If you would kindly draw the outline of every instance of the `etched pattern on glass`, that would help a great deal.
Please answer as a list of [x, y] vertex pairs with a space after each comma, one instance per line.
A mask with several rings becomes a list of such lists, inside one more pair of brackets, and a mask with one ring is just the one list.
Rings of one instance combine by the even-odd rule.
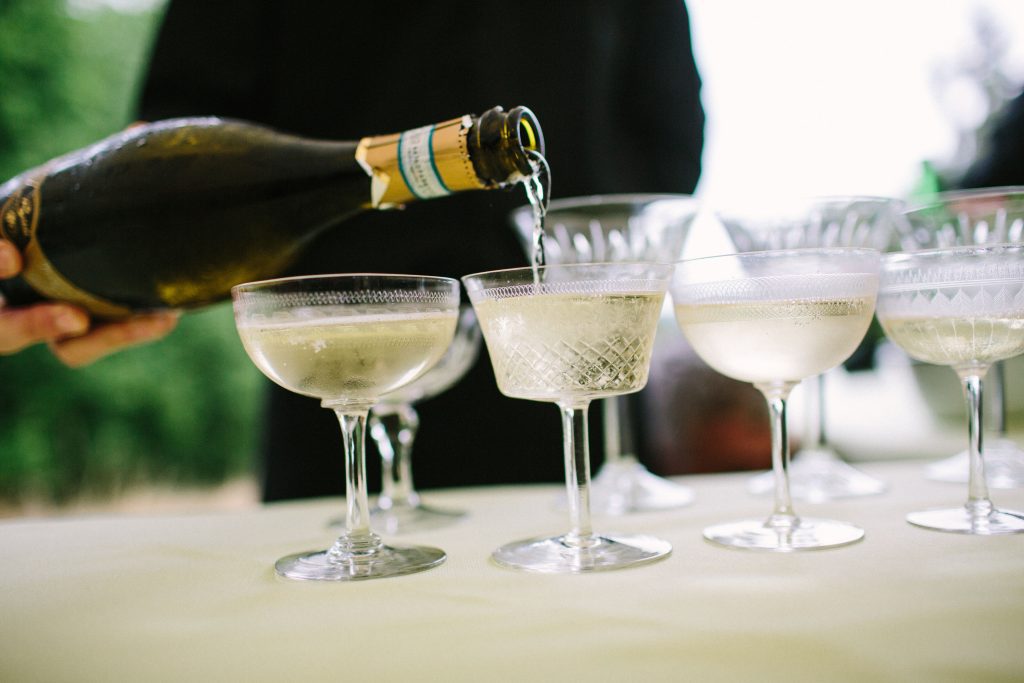
[[799, 300], [804, 301], [820, 301], [838, 297], [845, 298], [871, 296], [877, 291], [878, 276], [870, 273], [820, 273], [811, 277], [802, 274], [753, 277], [675, 285], [674, 296], [677, 303], [704, 304], [715, 304], [734, 303], [745, 301], [758, 302]]
[[737, 249], [742, 252], [801, 248], [862, 247], [885, 250], [891, 242], [897, 203], [889, 198], [861, 197], [836, 197], [832, 198], [814, 198], [805, 202], [795, 202], [777, 207], [758, 207], [758, 213], [744, 214], [719, 213], [719, 218]]
[[599, 292], [530, 296], [480, 300], [476, 305], [501, 391], [510, 396], [549, 401], [567, 397], [585, 397], [593, 398], [637, 391], [646, 384], [653, 341], [653, 331], [663, 298], [661, 292], [605, 293], [598, 287]]
[[1021, 316], [1024, 311], [1024, 261], [993, 258], [991, 263], [936, 263], [923, 267], [893, 267], [887, 272], [886, 281], [881, 291], [885, 302], [879, 304], [880, 312], [890, 317], [911, 315], [924, 316], [958, 316], [971, 317], [995, 315]]
[[483, 296], [489, 299], [499, 299], [532, 296], [557, 295], [561, 294], [568, 295], [574, 294], [591, 295], [602, 293], [641, 292], [660, 292], [663, 288], [662, 284], [656, 281], [645, 279], [625, 279], [610, 281], [556, 281], [546, 280], [542, 282], [501, 286], [486, 289]]
[[[322, 318], [331, 314], [344, 315], [358, 315], [372, 312], [377, 314], [447, 310], [447, 294], [434, 291], [371, 290], [347, 291], [325, 290], [271, 291], [258, 288], [237, 292], [236, 299], [245, 307], [250, 318], [254, 319], [261, 315], [276, 317], [301, 318], [306, 316]], [[303, 278], [294, 278], [300, 283]]]
[[1024, 187], [1006, 187], [941, 193], [932, 201], [905, 213], [906, 220], [898, 224], [898, 240], [903, 250], [912, 250], [1006, 243], [1021, 243], [1024, 239]]
[[[971, 262], [921, 262], [896, 263], [887, 273], [878, 306], [878, 317], [889, 336], [915, 359], [944, 365], [987, 364], [1024, 353], [1024, 264], [1020, 260], [994, 257], [975, 259]], [[972, 254], [969, 248], [962, 253]]]
[[[680, 195], [600, 195], [551, 201], [546, 212], [543, 242], [546, 264], [557, 264], [640, 261], [671, 262], [680, 258], [687, 234], [696, 213], [696, 202], [691, 197]], [[513, 212], [512, 219], [525, 246], [531, 243], [534, 219], [530, 206]]]

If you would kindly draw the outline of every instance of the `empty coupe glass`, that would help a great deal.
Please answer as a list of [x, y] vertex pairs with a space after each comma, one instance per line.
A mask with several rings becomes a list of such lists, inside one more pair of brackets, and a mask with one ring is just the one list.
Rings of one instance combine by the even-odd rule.
[[459, 283], [452, 279], [423, 276], [356, 274], [285, 278], [235, 286], [232, 291], [236, 326], [247, 354], [266, 376], [289, 391], [320, 399], [322, 406], [335, 412], [342, 428], [346, 477], [346, 529], [329, 549], [291, 555], [276, 561], [277, 574], [291, 579], [342, 581], [387, 577], [425, 570], [444, 562], [445, 554], [439, 549], [421, 546], [389, 547], [371, 530], [365, 475], [365, 431], [368, 412], [381, 396], [417, 379], [442, 357], [452, 340], [458, 315]]
[[961, 507], [915, 512], [906, 517], [910, 523], [934, 530], [984, 535], [1024, 532], [1024, 513], [997, 510], [989, 498], [985, 474], [983, 439], [982, 380], [992, 363], [1024, 353], [1024, 245], [996, 245], [984, 247], [964, 247], [893, 254], [884, 259], [877, 314], [888, 337], [912, 357], [923, 362], [952, 367], [961, 380], [968, 409], [969, 476], [967, 502]]
[[[612, 262], [653, 262], [670, 263], [679, 259], [691, 225], [697, 214], [698, 204], [691, 196], [667, 194], [625, 194], [621, 195], [599, 195], [551, 201], [546, 210], [541, 241], [545, 264]], [[595, 513], [612, 515], [681, 507], [693, 502], [692, 488], [650, 473], [639, 461], [635, 452], [636, 441], [628, 407], [630, 396], [605, 398], [601, 403], [605, 446], [604, 463], [593, 479], [590, 505]], [[537, 214], [531, 206], [524, 206], [512, 213], [511, 217], [526, 251], [533, 252]]]
[[715, 370], [735, 379], [752, 383], [766, 398], [772, 422], [772, 458], [776, 505], [767, 520], [753, 519], [712, 526], [703, 532], [706, 539], [730, 547], [784, 552], [838, 546], [861, 540], [864, 531], [846, 522], [800, 517], [793, 510], [789, 485], [789, 446], [786, 423], [786, 403], [789, 393], [801, 380], [821, 373], [843, 362], [858, 346], [872, 319], [878, 287], [879, 252], [871, 249], [836, 248], [751, 252], [684, 261], [677, 264], [671, 291], [678, 323], [696, 353]]
[[[890, 245], [899, 203], [889, 198], [856, 196], [811, 197], [777, 203], [758, 202], [743, 210], [718, 212], [718, 217], [738, 250], [742, 252], [787, 249], [830, 247], [857, 247], [884, 250]], [[816, 502], [839, 498], [878, 494], [886, 489], [883, 482], [846, 463], [827, 439], [825, 396], [826, 373], [802, 383], [806, 418], [803, 445], [794, 458], [789, 473], [791, 494], [794, 498]], [[775, 487], [773, 472], [767, 472], [751, 478], [748, 489], [758, 494], [770, 493]]]
[[488, 272], [462, 278], [478, 317], [500, 391], [509, 397], [556, 403], [562, 412], [564, 457], [571, 529], [564, 535], [531, 539], [507, 544], [493, 552], [494, 561], [504, 566], [536, 572], [585, 572], [623, 567], [664, 557], [672, 550], [668, 542], [645, 535], [596, 534], [591, 527], [587, 411], [591, 400], [638, 391], [646, 384], [657, 322], [673, 267], [668, 264], [623, 263], [562, 265]]
[[[1007, 243], [1024, 243], [1024, 186], [1009, 186], [945, 192], [918, 203], [904, 215], [904, 221], [898, 224], [900, 246], [906, 251], [965, 246]], [[995, 399], [989, 403], [995, 438], [986, 440], [985, 451], [987, 484], [993, 488], [1011, 488], [1024, 486], [1024, 449], [1007, 435], [1005, 376], [1003, 361], [995, 363], [986, 376], [986, 393]], [[970, 468], [968, 450], [926, 466], [926, 476], [932, 480], [967, 483]]]

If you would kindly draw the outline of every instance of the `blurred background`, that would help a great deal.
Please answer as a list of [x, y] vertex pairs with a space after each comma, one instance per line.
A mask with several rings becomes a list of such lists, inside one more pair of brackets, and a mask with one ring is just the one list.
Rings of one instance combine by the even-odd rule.
[[[771, 194], [867, 194], [903, 196], [939, 189], [961, 173], [981, 151], [980, 142], [1000, 109], [1024, 85], [1024, 4], [1013, 0], [922, 0], [822, 3], [811, 0], [688, 0], [707, 121], [704, 168], [697, 195], [712, 201], [752, 200]], [[0, 515], [47, 514], [139, 504], [152, 508], [173, 491], [173, 500], [205, 505], [248, 505], [257, 499], [254, 473], [262, 379], [242, 352], [227, 305], [185, 316], [178, 330], [163, 342], [122, 353], [80, 370], [65, 369], [42, 347], [0, 360]], [[163, 10], [162, 0], [0, 0], [0, 181], [52, 157], [102, 138], [129, 124], [148, 51]], [[897, 358], [890, 364], [907, 368], [904, 383], [880, 386], [869, 373], [853, 373], [830, 384], [837, 395], [831, 438], [854, 455], [903, 456], [930, 439], [927, 452], [961, 448], [960, 399], [954, 376], [948, 372], [949, 405], [927, 405], [906, 364]], [[884, 424], [895, 417], [875, 400], [882, 390], [901, 405], [901, 431], [889, 432], [886, 447], [864, 442], [864, 432], [841, 418], [855, 412]], [[956, 423], [951, 432], [914, 433], [947, 419]]]
[[[251, 481], [258, 434], [256, 419], [262, 380], [239, 344], [229, 308], [221, 306], [183, 317], [178, 330], [168, 340], [115, 355], [78, 371], [65, 368], [40, 346], [0, 361], [0, 514], [70, 510], [113, 502], [151, 506], [162, 501], [165, 493], [216, 488], [225, 500], [256, 500], [256, 486]], [[55, 156], [103, 138], [132, 122], [138, 86], [163, 8], [160, 0], [0, 0], [0, 178], [4, 179]]]

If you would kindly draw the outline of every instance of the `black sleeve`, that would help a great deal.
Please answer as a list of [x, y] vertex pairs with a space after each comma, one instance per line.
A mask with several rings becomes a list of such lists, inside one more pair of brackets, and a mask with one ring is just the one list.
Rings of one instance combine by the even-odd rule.
[[[635, 125], [628, 128], [632, 148], [645, 151], [646, 159], [632, 160], [637, 166], [655, 163], [662, 165], [662, 172], [672, 180], [672, 187], [665, 189], [677, 192], [693, 192], [700, 174], [703, 144], [704, 114], [699, 95], [701, 82], [693, 54], [688, 13], [682, 0], [671, 0], [664, 2], [646, 4], [646, 12], [632, 12], [634, 20], [628, 40], [628, 76], [624, 80], [623, 96], [617, 103], [631, 110]], [[648, 187], [659, 185], [663, 180], [651, 178]], [[623, 150], [623, 157], [629, 159], [628, 151]]]
[[[593, 137], [579, 140], [578, 155], [586, 159], [586, 173], [590, 180], [586, 193], [653, 192], [689, 193], [694, 190], [700, 174], [703, 143], [704, 114], [699, 97], [701, 84], [692, 51], [689, 18], [682, 0], [645, 0], [639, 3], [610, 0], [592, 0], [586, 6], [591, 35], [561, 39], [573, 43], [584, 56], [583, 78], [586, 83], [583, 101], [564, 103], [566, 107], [577, 107], [593, 119], [582, 132]], [[556, 62], [551, 67], [552, 74], [564, 73], [567, 69]]]
[[139, 119], [152, 120], [189, 115], [216, 115], [257, 120], [261, 119], [261, 86], [270, 75], [269, 60], [275, 49], [274, 35], [268, 30], [273, 24], [273, 8], [267, 3], [254, 0], [173, 0], [168, 7], [152, 50], [147, 76], [142, 86], [138, 110]]

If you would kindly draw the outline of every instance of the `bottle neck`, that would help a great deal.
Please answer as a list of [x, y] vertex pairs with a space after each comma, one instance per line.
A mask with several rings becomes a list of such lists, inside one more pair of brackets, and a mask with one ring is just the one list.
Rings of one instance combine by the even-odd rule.
[[530, 110], [524, 107], [515, 107], [507, 113], [497, 106], [481, 115], [469, 133], [469, 151], [476, 174], [488, 187], [500, 187], [518, 182], [537, 173], [534, 163], [529, 156], [530, 151], [543, 155], [544, 143], [539, 122]]
[[518, 182], [534, 173], [527, 150], [543, 152], [543, 139], [539, 123], [528, 109], [519, 106], [507, 113], [497, 106], [478, 117], [466, 116], [396, 134], [363, 138], [357, 148], [356, 159], [371, 177], [371, 205], [376, 208], [389, 208], [412, 201], [446, 196], [458, 192], [499, 187]]

